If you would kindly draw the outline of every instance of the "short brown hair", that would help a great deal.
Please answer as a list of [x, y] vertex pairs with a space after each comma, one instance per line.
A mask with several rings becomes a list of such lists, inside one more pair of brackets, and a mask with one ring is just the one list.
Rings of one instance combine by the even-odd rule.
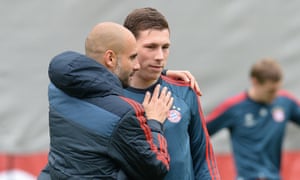
[[155, 29], [160, 30], [167, 29], [170, 31], [168, 23], [165, 17], [160, 12], [155, 9], [150, 7], [145, 7], [147, 8], [141, 8], [133, 10], [132, 12], [128, 14], [125, 20], [123, 25], [127, 28], [133, 33], [136, 38], [138, 38], [140, 30], [141, 31], [151, 29]]
[[278, 82], [282, 80], [282, 72], [281, 68], [279, 64], [275, 59], [267, 57], [268, 58], [264, 58], [257, 62], [253, 65], [250, 71], [250, 77], [257, 79], [258, 82], [262, 84], [263, 83], [269, 80], [274, 82]]

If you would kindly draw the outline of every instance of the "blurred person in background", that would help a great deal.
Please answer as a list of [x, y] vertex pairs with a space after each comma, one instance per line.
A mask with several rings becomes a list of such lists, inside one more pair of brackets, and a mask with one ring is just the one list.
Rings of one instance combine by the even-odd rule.
[[227, 99], [214, 109], [207, 117], [207, 128], [210, 135], [213, 135], [223, 128], [227, 128], [229, 131], [232, 145], [233, 153], [238, 180], [263, 179], [281, 179], [280, 174], [282, 147], [285, 130], [288, 122], [290, 121], [300, 125], [300, 102], [295, 97], [285, 90], [281, 90], [283, 75], [282, 70], [278, 62], [272, 58], [263, 58], [255, 63], [250, 70], [250, 77], [251, 85], [248, 90]]

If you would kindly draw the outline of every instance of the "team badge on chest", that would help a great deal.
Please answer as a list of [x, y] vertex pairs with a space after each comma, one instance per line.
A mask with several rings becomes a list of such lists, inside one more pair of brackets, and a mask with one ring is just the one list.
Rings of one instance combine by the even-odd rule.
[[285, 119], [285, 115], [283, 109], [279, 107], [277, 107], [272, 110], [272, 115], [273, 119], [277, 122], [281, 122]]
[[173, 106], [171, 110], [169, 111], [168, 120], [173, 123], [177, 123], [181, 120], [181, 116], [180, 109], [179, 107]]

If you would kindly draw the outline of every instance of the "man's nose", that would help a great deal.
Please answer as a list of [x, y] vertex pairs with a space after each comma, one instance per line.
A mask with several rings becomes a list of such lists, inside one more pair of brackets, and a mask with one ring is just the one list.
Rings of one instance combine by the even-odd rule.
[[163, 60], [164, 58], [164, 54], [163, 49], [159, 48], [158, 48], [155, 58], [155, 59], [159, 60]]

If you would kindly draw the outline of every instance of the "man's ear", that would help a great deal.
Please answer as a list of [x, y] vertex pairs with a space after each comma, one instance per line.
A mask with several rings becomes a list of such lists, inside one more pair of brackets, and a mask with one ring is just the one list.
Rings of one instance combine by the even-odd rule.
[[110, 50], [107, 50], [104, 55], [104, 60], [105, 66], [109, 68], [110, 69], [114, 69], [116, 65], [117, 57], [114, 51]]

